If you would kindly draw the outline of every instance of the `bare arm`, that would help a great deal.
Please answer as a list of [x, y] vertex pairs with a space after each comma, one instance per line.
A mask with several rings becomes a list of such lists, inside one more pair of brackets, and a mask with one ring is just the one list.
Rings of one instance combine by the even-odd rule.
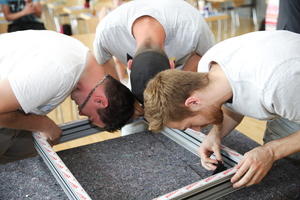
[[119, 80], [118, 74], [117, 72], [115, 63], [113, 57], [101, 66], [103, 67], [103, 68], [106, 73], [107, 73], [117, 80]]
[[197, 72], [198, 62], [200, 61], [201, 57], [200, 55], [195, 53], [196, 52], [192, 52], [190, 57], [189, 58], [186, 62], [182, 70], [187, 71]]
[[231, 182], [234, 183], [233, 186], [234, 187], [248, 186], [259, 183], [265, 176], [273, 165], [275, 161], [284, 157], [300, 151], [300, 145], [299, 147], [300, 137], [300, 130], [286, 137], [266, 143], [266, 144], [255, 148], [245, 154], [244, 156], [235, 168], [239, 169], [233, 177], [232, 176]]
[[42, 14], [42, 7], [39, 1], [35, 2], [33, 2], [34, 7], [35, 11], [33, 14], [37, 17], [40, 18]]
[[0, 106], [0, 126], [3, 127], [15, 129], [27, 130], [36, 132], [40, 132], [52, 145], [57, 144], [62, 133], [61, 129], [49, 118], [47, 116], [43, 116], [32, 114], [25, 114], [19, 110], [21, 107], [14, 94], [7, 78], [0, 81], [0, 89], [1, 93]]
[[110, 7], [104, 6], [100, 9], [99, 17], [98, 15], [99, 22], [108, 14], [109, 8]]

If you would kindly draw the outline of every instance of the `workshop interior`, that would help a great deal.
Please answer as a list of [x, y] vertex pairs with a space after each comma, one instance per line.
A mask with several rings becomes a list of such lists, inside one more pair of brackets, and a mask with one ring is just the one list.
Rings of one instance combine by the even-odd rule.
[[[295, 166], [283, 159], [276, 162], [268, 174], [260, 183], [249, 187], [233, 188], [230, 179], [235, 172], [234, 167], [240, 160], [244, 153], [255, 147], [263, 144], [263, 138], [266, 122], [251, 118], [245, 117], [240, 125], [222, 142], [223, 146], [222, 153], [224, 157], [224, 164], [220, 163], [218, 171], [214, 173], [205, 169], [201, 165], [197, 150], [211, 127], [207, 127], [199, 132], [190, 129], [182, 130], [166, 128], [160, 133], [145, 131], [128, 135], [122, 135], [120, 131], [112, 133], [104, 131], [100, 128], [89, 123], [87, 118], [78, 114], [78, 108], [69, 96], [61, 105], [47, 115], [62, 128], [63, 134], [60, 143], [51, 147], [38, 133], [34, 133], [35, 145], [39, 155], [35, 157], [25, 159], [0, 166], [0, 199], [53, 199], [57, 200], [76, 199], [92, 199], [96, 200], [121, 199], [127, 200], [166, 199], [300, 199], [300, 171]], [[248, 33], [274, 28], [274, 23], [267, 24], [266, 19], [269, 0], [185, 0], [202, 13], [215, 38], [217, 43], [227, 39]], [[68, 35], [80, 41], [94, 53], [93, 43], [95, 38], [96, 27], [100, 21], [97, 14], [103, 7], [113, 7], [113, 0], [39, 0], [42, 7], [42, 15], [40, 19], [45, 25], [46, 29]], [[0, 34], [6, 34], [9, 23], [0, 9]], [[129, 77], [125, 77], [122, 83], [127, 84]], [[141, 120], [141, 124], [147, 124], [146, 120]], [[127, 2], [139, 0], [127, 0]]]

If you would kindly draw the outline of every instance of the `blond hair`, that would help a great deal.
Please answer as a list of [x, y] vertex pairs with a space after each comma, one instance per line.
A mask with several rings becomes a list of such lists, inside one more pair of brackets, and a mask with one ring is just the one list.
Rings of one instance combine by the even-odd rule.
[[185, 118], [195, 116], [196, 114], [188, 109], [185, 105], [185, 100], [189, 97], [197, 90], [201, 90], [205, 88], [208, 83], [208, 73], [203, 73], [191, 72], [173, 69], [169, 69], [159, 73], [153, 79], [149, 81], [146, 88], [144, 92], [144, 101], [145, 117], [149, 123], [149, 125], [152, 131], [157, 132], [161, 131], [165, 125], [169, 122], [177, 122], [181, 121]]

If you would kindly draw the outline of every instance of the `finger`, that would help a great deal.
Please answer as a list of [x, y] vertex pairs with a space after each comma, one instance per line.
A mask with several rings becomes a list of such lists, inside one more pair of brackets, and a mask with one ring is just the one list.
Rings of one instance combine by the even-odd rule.
[[209, 151], [207, 155], [205, 152], [203, 152], [199, 147], [198, 152], [200, 156], [201, 164], [205, 169], [210, 170], [214, 170], [216, 168], [213, 164], [213, 163], [217, 163], [217, 161], [213, 159], [212, 159], [209, 157], [211, 154]]
[[[216, 160], [222, 161], [223, 164], [223, 160], [220, 149], [216, 149], [214, 152], [214, 154], [216, 158]], [[217, 163], [216, 162], [216, 164], [217, 164]]]
[[216, 160], [212, 159], [208, 158], [210, 159], [201, 159], [201, 165], [206, 169], [211, 171], [216, 169], [217, 166], [215, 165], [219, 162]]
[[48, 142], [51, 147], [53, 147], [53, 144], [51, 140], [49, 139], [45, 140]]
[[255, 169], [254, 167], [252, 170], [252, 167], [250, 173], [252, 173], [252, 177], [251, 178], [245, 185], [246, 186], [248, 186], [259, 183], [266, 175], [269, 170], [265, 170], [264, 168]]
[[56, 139], [52, 141], [52, 144], [55, 145], [59, 143], [59, 139]]
[[240, 187], [246, 185], [246, 183], [250, 180], [253, 175], [253, 172], [250, 171], [249, 166], [243, 163], [241, 164], [243, 165], [237, 166], [234, 168], [238, 169], [234, 176], [231, 178], [231, 182], [234, 183], [233, 186], [235, 188]]
[[242, 176], [240, 180], [233, 184], [233, 187], [236, 188], [244, 186], [248, 186], [254, 184], [253, 181], [254, 172], [251, 168], [250, 170], [248, 170], [246, 174], [243, 176]]

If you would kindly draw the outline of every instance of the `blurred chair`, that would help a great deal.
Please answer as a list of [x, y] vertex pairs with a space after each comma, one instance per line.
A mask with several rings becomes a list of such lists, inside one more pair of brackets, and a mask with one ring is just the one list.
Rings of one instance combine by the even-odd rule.
[[250, 8], [252, 13], [251, 12], [251, 17], [252, 15], [254, 25], [256, 25], [258, 24], [257, 17], [256, 4], [256, 0], [250, 0], [250, 3], [246, 3], [249, 1], [241, 0], [225, 0], [222, 2], [218, 0], [217, 1], [211, 0], [208, 1], [211, 10], [216, 9], [223, 12], [230, 12], [231, 17], [232, 21], [232, 25], [235, 27], [239, 27], [240, 25], [240, 23], [238, 9], [245, 8]]
[[238, 14], [237, 10], [241, 8], [250, 8], [251, 10], [251, 14], [253, 21], [254, 25], [257, 25], [258, 23], [257, 17], [256, 4], [256, 0], [251, 0], [251, 2], [245, 4], [245, 0], [235, 0], [233, 1], [234, 5], [233, 9], [234, 13], [234, 18], [237, 26], [241, 25], [240, 24], [239, 18], [239, 14]]
[[5, 20], [0, 20], [0, 34], [5, 33], [7, 33], [9, 22]]
[[111, 0], [107, 0], [105, 1], [100, 1], [96, 3], [96, 4], [91, 7], [91, 11], [89, 12], [85, 12], [80, 14], [80, 17], [85, 20], [87, 31], [87, 33], [94, 33], [96, 32], [96, 28], [99, 22], [99, 13], [101, 9], [105, 6], [108, 7], [112, 7], [113, 5], [112, 1]]
[[[60, 32], [60, 27], [64, 22], [65, 18], [68, 18], [69, 14], [63, 11], [64, 6], [65, 7], [80, 5], [83, 5], [84, 1], [82, 0], [58, 0], [56, 1], [55, 1], [47, 3], [47, 5], [50, 17], [53, 21], [55, 25], [55, 28], [57, 32]], [[70, 19], [66, 19], [68, 20]]]

